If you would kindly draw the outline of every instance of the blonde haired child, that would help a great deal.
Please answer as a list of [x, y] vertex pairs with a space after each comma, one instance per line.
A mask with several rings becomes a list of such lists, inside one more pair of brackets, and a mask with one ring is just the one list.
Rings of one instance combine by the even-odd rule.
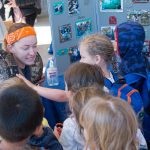
[[64, 150], [83, 150], [85, 142], [83, 135], [80, 129], [81, 129], [79, 123], [79, 119], [80, 113], [85, 104], [86, 104], [91, 97], [96, 96], [102, 96], [106, 94], [101, 90], [95, 87], [84, 87], [86, 88], [82, 88], [79, 90], [74, 94], [72, 96], [69, 100], [70, 107], [72, 112], [72, 114], [69, 118], [65, 120], [62, 131], [61, 135], [59, 139], [59, 140], [62, 145]]
[[113, 58], [115, 54], [114, 52], [114, 48], [110, 40], [105, 36], [98, 33], [90, 35], [89, 35], [85, 37], [82, 39], [81, 40], [79, 44], [79, 47], [81, 58], [80, 62], [96, 65], [100, 67], [101, 67], [105, 77], [109, 79], [113, 82], [114, 81], [112, 75], [110, 71], [110, 67], [113, 61]]
[[[80, 115], [80, 123], [82, 126], [84, 130], [84, 135], [86, 140], [86, 144], [85, 149], [90, 148], [90, 150], [138, 150], [139, 148], [139, 139], [137, 138], [139, 134], [138, 125], [137, 119], [135, 114], [131, 107], [125, 102], [115, 97], [108, 96], [104, 97], [92, 97], [84, 107]], [[146, 142], [145, 145], [141, 145], [143, 149], [146, 149]]]

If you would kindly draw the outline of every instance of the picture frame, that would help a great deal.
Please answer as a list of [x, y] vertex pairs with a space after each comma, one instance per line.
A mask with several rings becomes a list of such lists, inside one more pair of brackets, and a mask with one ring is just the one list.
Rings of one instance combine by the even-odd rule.
[[101, 29], [101, 34], [107, 36], [110, 40], [114, 41], [115, 40], [114, 29], [115, 31], [115, 26], [102, 26]]
[[103, 12], [123, 12], [123, 0], [99, 0], [100, 2], [100, 11]]
[[68, 49], [68, 53], [70, 57], [70, 63], [73, 63], [80, 60], [81, 58], [80, 53], [78, 47], [79, 46], [73, 46]]
[[83, 20], [77, 21], [75, 24], [76, 32], [76, 36], [79, 37], [83, 36], [84, 35], [88, 34], [92, 32], [92, 19], [85, 19]]
[[69, 54], [68, 53], [68, 48], [63, 48], [65, 49], [61, 49], [57, 51], [57, 56], [61, 56]]
[[131, 11], [127, 13], [127, 21], [132, 21], [137, 22], [144, 26], [149, 26], [150, 24], [150, 11], [132, 11], [134, 12]]
[[53, 10], [55, 15], [58, 15], [63, 14], [64, 10], [64, 2], [60, 1], [59, 2], [55, 2], [53, 5], [53, 9], [55, 10]]
[[79, 1], [77, 0], [68, 0], [68, 11], [69, 15], [72, 15], [79, 14]]
[[109, 24], [112, 25], [116, 25], [117, 24], [117, 20], [116, 16], [110, 16], [109, 19]]
[[67, 24], [65, 25], [59, 26], [59, 38], [61, 43], [64, 42], [68, 41], [72, 39], [72, 31], [71, 24]]

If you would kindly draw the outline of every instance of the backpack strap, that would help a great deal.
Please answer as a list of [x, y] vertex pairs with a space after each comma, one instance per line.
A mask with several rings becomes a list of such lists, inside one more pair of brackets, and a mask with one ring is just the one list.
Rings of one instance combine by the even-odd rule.
[[[130, 91], [126, 96], [127, 98], [128, 104], [131, 104], [131, 95], [136, 92], [138, 92], [138, 90], [134, 89]], [[122, 90], [126, 87], [130, 85], [127, 84], [123, 84], [118, 90], [118, 95], [116, 96], [121, 98], [121, 90]]]
[[120, 97], [121, 95], [121, 90], [125, 88], [125, 87], [129, 85], [126, 84], [123, 84], [118, 90], [118, 95], [116, 96]]
[[127, 96], [128, 104], [131, 104], [131, 95], [136, 92], [138, 92], [138, 90], [134, 89], [130, 91], [126, 96]]

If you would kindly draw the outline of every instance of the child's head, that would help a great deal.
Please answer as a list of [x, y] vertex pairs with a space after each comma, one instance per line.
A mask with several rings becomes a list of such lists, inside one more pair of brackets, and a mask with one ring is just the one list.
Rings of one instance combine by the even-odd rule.
[[81, 58], [81, 60], [79, 61], [90, 64], [95, 64], [100, 65], [107, 64], [107, 65], [112, 62], [112, 59], [114, 55], [114, 50], [113, 46], [111, 42], [106, 36], [102, 35], [101, 35], [97, 33], [97, 34], [90, 35], [84, 38], [80, 41], [79, 47]]
[[82, 110], [80, 117], [80, 122], [82, 126], [84, 129], [84, 133], [86, 141], [86, 146], [92, 147], [91, 148], [91, 150], [99, 149], [102, 150], [111, 150], [109, 149], [118, 150], [137, 150], [138, 143], [136, 137], [137, 130], [138, 126], [137, 120], [133, 110], [132, 109], [127, 103], [123, 101], [118, 98], [109, 96], [104, 98], [98, 97], [94, 97], [90, 99], [88, 103], [86, 104]]
[[82, 88], [79, 90], [74, 94], [73, 95], [69, 100], [70, 107], [76, 120], [80, 127], [79, 121], [79, 118], [81, 111], [84, 106], [89, 100], [91, 98], [96, 96], [101, 97], [105, 95], [104, 91], [103, 91], [98, 88], [93, 86], [94, 87], [88, 87]]
[[73, 93], [80, 89], [81, 88], [85, 87], [94, 86], [92, 85], [99, 87], [101, 90], [104, 86], [104, 80], [103, 73], [100, 67], [93, 65], [82, 63], [76, 63], [72, 65], [71, 65], [67, 71], [65, 73], [65, 79], [68, 90], [69, 91], [73, 92]]
[[116, 26], [115, 33], [115, 39], [119, 56], [121, 57], [121, 62], [119, 65], [119, 69], [121, 74], [124, 75], [131, 73], [137, 73], [146, 74], [145, 68], [146, 66], [145, 59], [142, 54], [143, 47], [145, 39], [145, 33], [144, 29], [142, 25], [136, 22], [129, 21], [120, 24]]
[[[27, 138], [33, 134], [37, 127], [39, 127], [41, 124], [43, 116], [43, 107], [40, 101], [40, 98], [38, 94], [31, 88], [22, 83], [15, 78], [3, 82], [0, 86], [1, 86], [0, 95], [0, 134], [3, 139], [9, 142], [16, 143], [27, 139]], [[8, 84], [10, 80], [10, 85], [8, 85]], [[17, 83], [14, 82], [16, 79]]]

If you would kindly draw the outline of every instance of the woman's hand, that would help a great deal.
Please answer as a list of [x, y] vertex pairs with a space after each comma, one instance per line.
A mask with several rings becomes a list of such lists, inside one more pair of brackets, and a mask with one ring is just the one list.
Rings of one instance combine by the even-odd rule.
[[23, 76], [20, 74], [16, 74], [16, 76], [24, 81], [27, 85], [33, 89], [35, 89], [36, 86], [28, 80]]

